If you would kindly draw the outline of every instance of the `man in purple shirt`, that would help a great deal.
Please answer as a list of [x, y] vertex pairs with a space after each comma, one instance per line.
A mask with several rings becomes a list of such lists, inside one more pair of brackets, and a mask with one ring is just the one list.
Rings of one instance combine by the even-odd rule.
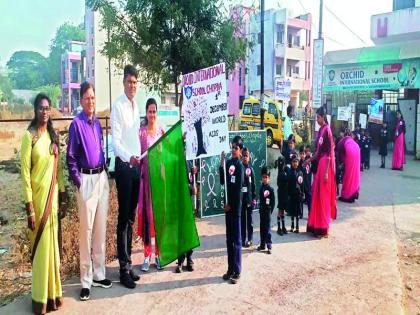
[[69, 141], [67, 149], [67, 164], [71, 180], [77, 188], [77, 198], [80, 224], [79, 231], [80, 261], [80, 276], [82, 287], [80, 297], [81, 301], [89, 300], [91, 285], [106, 288], [112, 287], [112, 282], [105, 278], [105, 257], [106, 226], [109, 203], [109, 186], [104, 154], [102, 132], [99, 120], [94, 116], [95, 106], [95, 97], [93, 85], [85, 81], [80, 88], [80, 99], [83, 111], [74, 118], [69, 130]]

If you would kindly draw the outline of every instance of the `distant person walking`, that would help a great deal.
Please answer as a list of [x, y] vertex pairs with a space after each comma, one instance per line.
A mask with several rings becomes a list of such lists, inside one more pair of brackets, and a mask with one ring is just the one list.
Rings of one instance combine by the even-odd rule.
[[329, 226], [331, 218], [336, 220], [336, 194], [335, 171], [335, 165], [334, 142], [331, 130], [328, 124], [324, 107], [320, 107], [317, 111], [317, 123], [321, 126], [317, 138], [317, 148], [313, 157], [303, 163], [304, 167], [310, 163], [317, 164], [316, 171], [314, 178], [312, 190], [312, 202], [311, 211], [309, 215], [307, 226], [307, 231], [312, 233], [318, 237], [323, 237], [328, 235]]
[[392, 163], [392, 170], [398, 170], [402, 171], [405, 163], [405, 138], [406, 128], [404, 119], [402, 114], [400, 110], [397, 110], [397, 119], [394, 136], [394, 147]]
[[47, 95], [40, 93], [34, 98], [34, 117], [23, 137], [21, 148], [21, 170], [22, 186], [27, 216], [31, 249], [32, 273], [32, 309], [35, 314], [44, 314], [48, 312], [57, 310], [62, 304], [62, 292], [60, 276], [60, 258], [58, 240], [58, 220], [66, 215], [66, 199], [62, 169], [59, 154], [58, 137], [54, 129], [50, 118], [51, 102]]
[[337, 145], [337, 148], [339, 164], [344, 164], [343, 171], [344, 169], [343, 175], [341, 195], [339, 199], [345, 202], [353, 202], [359, 197], [360, 181], [360, 147], [352, 137], [350, 131], [346, 131], [345, 137], [340, 140]]
[[283, 136], [282, 151], [282, 155], [286, 157], [286, 150], [288, 147], [288, 141], [290, 136], [293, 135], [292, 122], [292, 117], [293, 107], [289, 105], [287, 108], [287, 115], [285, 118], [283, 125]]

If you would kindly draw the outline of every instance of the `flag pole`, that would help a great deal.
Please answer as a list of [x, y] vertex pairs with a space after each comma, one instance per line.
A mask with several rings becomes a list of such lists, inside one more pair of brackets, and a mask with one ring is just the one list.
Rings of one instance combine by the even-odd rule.
[[[194, 194], [193, 198], [194, 206], [194, 211], [196, 210], [197, 206], [197, 194]], [[193, 178], [193, 187], [196, 188], [196, 178], [194, 173], [191, 174]], [[195, 159], [193, 159], [193, 168], [195, 168]]]
[[226, 159], [224, 159], [223, 172], [224, 170], [224, 181], [225, 197], [225, 205], [229, 204], [228, 203], [227, 185], [226, 166]]

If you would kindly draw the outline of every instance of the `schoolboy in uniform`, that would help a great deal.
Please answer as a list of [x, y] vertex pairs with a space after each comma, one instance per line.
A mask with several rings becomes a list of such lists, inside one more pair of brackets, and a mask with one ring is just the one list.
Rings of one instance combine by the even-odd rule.
[[267, 167], [263, 167], [261, 171], [262, 179], [262, 184], [260, 188], [259, 196], [260, 200], [260, 237], [261, 239], [259, 247], [256, 249], [259, 251], [265, 250], [266, 244], [268, 249], [267, 254], [271, 254], [272, 247], [271, 232], [271, 215], [274, 209], [275, 205], [275, 200], [274, 189], [269, 185], [270, 179], [270, 172]]
[[[192, 249], [181, 255], [178, 258], [177, 262], [177, 266], [175, 269], [175, 273], [182, 273], [183, 269], [183, 265], [186, 258], [187, 261], [186, 270], [190, 272], [194, 271], [194, 263], [192, 259], [193, 250]], [[194, 184], [194, 177], [197, 174], [198, 170], [196, 166], [193, 166], [193, 162], [192, 160], [187, 162], [188, 178], [190, 194], [192, 196], [196, 196], [197, 194], [197, 188]]]
[[[288, 178], [289, 205], [288, 210], [288, 214], [291, 218], [291, 228], [290, 232], [299, 233], [299, 218], [301, 214], [302, 209], [303, 189], [303, 174], [299, 167], [299, 160], [296, 154], [292, 158], [292, 163]], [[296, 229], [294, 223], [294, 219], [296, 219]]]
[[[277, 223], [278, 225], [277, 234], [281, 236], [284, 234], [287, 234], [287, 230], [285, 226], [285, 212], [287, 208], [288, 200], [288, 190], [287, 186], [288, 176], [288, 169], [285, 163], [285, 159], [281, 153], [276, 162], [276, 166], [278, 169], [277, 184], [278, 208]], [[279, 225], [281, 221], [281, 226]]]
[[363, 159], [363, 163], [364, 169], [369, 169], [370, 167], [370, 155], [372, 139], [369, 134], [369, 132], [367, 128], [364, 132], [364, 136], [362, 138], [362, 142], [363, 148], [362, 146], [363, 155], [362, 153]]
[[383, 125], [380, 131], [380, 145], [379, 154], [381, 157], [381, 164], [380, 168], [385, 168], [385, 162], [387, 154], [387, 146], [389, 135], [388, 137], [387, 124], [384, 120]]
[[222, 169], [226, 158], [223, 151], [221, 155], [221, 164], [219, 168], [220, 178], [220, 184], [225, 186], [225, 175], [226, 177], [226, 184], [225, 191], [227, 192], [228, 202], [224, 207], [226, 224], [226, 236], [228, 260], [228, 270], [223, 276], [223, 280], [230, 280], [232, 284], [236, 284], [240, 278], [241, 268], [241, 225], [242, 195], [242, 190], [244, 179], [244, 168], [241, 160], [240, 159], [243, 146], [243, 139], [239, 136], [235, 136], [232, 142], [232, 158], [226, 162], [226, 170]]
[[256, 204], [256, 190], [254, 172], [250, 164], [250, 151], [245, 146], [242, 150], [242, 161], [244, 169], [244, 181], [242, 189], [243, 194], [242, 201], [241, 226], [242, 247], [248, 247], [252, 246], [253, 242], [253, 218], [252, 216], [253, 210]]

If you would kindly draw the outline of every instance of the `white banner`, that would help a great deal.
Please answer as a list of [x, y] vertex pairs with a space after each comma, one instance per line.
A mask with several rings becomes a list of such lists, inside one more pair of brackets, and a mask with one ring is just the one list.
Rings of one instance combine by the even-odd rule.
[[218, 155], [223, 151], [229, 151], [228, 122], [227, 92], [225, 64], [223, 63], [207, 68], [203, 69], [182, 76], [183, 100], [183, 130], [186, 134], [186, 153], [187, 161], [198, 157], [202, 158], [211, 156]]
[[290, 101], [291, 86], [291, 82], [288, 80], [287, 80], [276, 78], [275, 81], [275, 99], [278, 100], [286, 101]]
[[359, 116], [359, 123], [361, 127], [361, 129], [366, 129], [367, 123], [367, 115], [362, 113], [360, 113]]
[[312, 108], [318, 108], [322, 106], [322, 96], [323, 74], [323, 56], [324, 44], [323, 39], [314, 39], [313, 58], [313, 71], [312, 76], [313, 74], [312, 83]]
[[338, 107], [337, 118], [338, 121], [349, 121], [349, 120], [351, 117], [351, 107]]

